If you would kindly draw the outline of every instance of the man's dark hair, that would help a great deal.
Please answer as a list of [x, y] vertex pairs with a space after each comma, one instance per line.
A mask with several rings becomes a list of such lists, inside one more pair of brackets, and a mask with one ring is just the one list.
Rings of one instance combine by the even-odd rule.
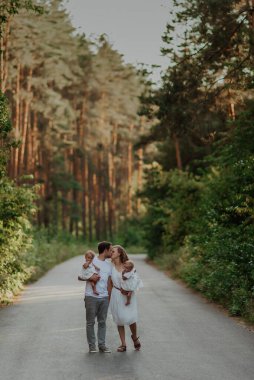
[[109, 249], [112, 244], [111, 242], [103, 241], [104, 242], [100, 242], [98, 245], [98, 250], [99, 254], [103, 253], [104, 251]]

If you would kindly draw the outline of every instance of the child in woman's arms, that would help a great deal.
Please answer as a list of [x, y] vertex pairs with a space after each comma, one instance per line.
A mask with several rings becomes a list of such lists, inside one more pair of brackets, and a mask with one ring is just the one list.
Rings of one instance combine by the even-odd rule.
[[130, 304], [132, 293], [132, 292], [137, 290], [140, 287], [142, 287], [142, 283], [139, 277], [138, 276], [136, 271], [134, 267], [134, 263], [130, 260], [128, 260], [123, 264], [124, 268], [124, 269], [122, 273], [121, 286], [122, 290], [123, 289], [124, 293], [127, 297], [127, 299], [126, 306]]
[[80, 276], [78, 277], [83, 280], [88, 280], [91, 284], [93, 291], [94, 294], [99, 295], [99, 294], [96, 289], [96, 284], [100, 279], [99, 273], [100, 269], [92, 263], [95, 256], [94, 252], [90, 250], [88, 250], [85, 254], [85, 260], [86, 260], [82, 267], [82, 271]]

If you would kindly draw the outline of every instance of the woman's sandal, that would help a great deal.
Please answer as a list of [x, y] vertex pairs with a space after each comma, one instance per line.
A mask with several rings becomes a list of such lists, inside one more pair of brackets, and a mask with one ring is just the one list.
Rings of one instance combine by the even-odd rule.
[[139, 338], [138, 336], [135, 340], [131, 334], [131, 337], [134, 343], [134, 346], [135, 350], [139, 351], [141, 347], [141, 344], [139, 340]]
[[125, 352], [127, 347], [123, 345], [121, 346], [120, 346], [117, 348], [117, 352]]

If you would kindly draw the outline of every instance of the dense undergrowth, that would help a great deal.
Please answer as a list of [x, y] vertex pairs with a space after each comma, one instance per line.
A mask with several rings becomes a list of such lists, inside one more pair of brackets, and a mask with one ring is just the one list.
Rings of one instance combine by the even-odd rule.
[[227, 140], [216, 148], [214, 154], [207, 158], [208, 168], [199, 175], [185, 171], [173, 170], [165, 173], [157, 164], [152, 166], [147, 175], [147, 184], [143, 195], [147, 203], [148, 212], [145, 218], [145, 239], [150, 258], [154, 260], [166, 269], [170, 269], [173, 275], [183, 278], [191, 287], [199, 290], [210, 299], [226, 306], [232, 315], [240, 315], [253, 322], [254, 318], [254, 172], [254, 130], [253, 126], [254, 114], [254, 102], [248, 104], [247, 110], [240, 115], [234, 125], [230, 125], [231, 131]]
[[86, 248], [85, 244], [67, 235], [50, 236], [46, 231], [41, 230], [36, 232], [32, 226], [36, 211], [35, 205], [36, 193], [36, 187], [24, 183], [28, 182], [23, 178], [23, 185], [17, 183], [9, 178], [6, 173], [7, 163], [11, 148], [16, 146], [17, 142], [10, 138], [11, 126], [7, 101], [3, 95], [0, 95], [0, 139], [1, 143], [0, 148], [0, 303], [7, 303], [11, 301], [14, 295], [18, 293], [24, 284], [37, 279], [56, 264], [76, 255], [81, 254]]
[[37, 231], [27, 230], [25, 235], [20, 229], [19, 237], [15, 233], [6, 245], [6, 255], [8, 251], [8, 263], [3, 261], [3, 256], [1, 256], [1, 273], [0, 298], [2, 305], [12, 301], [14, 296], [18, 294], [25, 284], [38, 280], [45, 273], [56, 265], [75, 256], [83, 254], [88, 247], [83, 241], [78, 241], [74, 238], [69, 236], [48, 237], [48, 234], [44, 231]]

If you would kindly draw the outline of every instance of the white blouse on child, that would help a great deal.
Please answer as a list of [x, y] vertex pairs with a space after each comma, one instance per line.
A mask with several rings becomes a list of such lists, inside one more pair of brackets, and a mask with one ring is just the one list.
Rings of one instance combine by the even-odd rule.
[[123, 290], [130, 291], [135, 291], [143, 287], [143, 283], [139, 276], [138, 276], [137, 272], [134, 267], [130, 272], [127, 272], [122, 275], [127, 279], [125, 279], [121, 278], [121, 287]]

